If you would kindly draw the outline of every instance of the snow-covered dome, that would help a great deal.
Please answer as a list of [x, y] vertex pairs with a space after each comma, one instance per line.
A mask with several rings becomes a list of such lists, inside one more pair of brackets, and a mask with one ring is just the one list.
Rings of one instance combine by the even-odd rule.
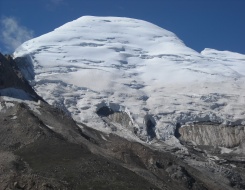
[[204, 50], [201, 54], [189, 48], [173, 33], [148, 22], [136, 19], [115, 17], [101, 17], [85, 16], [59, 27], [51, 32], [23, 43], [15, 52], [14, 57], [27, 57], [31, 65], [24, 65], [26, 77], [31, 81], [38, 93], [49, 103], [62, 106], [70, 112], [76, 121], [85, 123], [91, 127], [106, 131], [108, 130], [101, 118], [95, 114], [99, 105], [117, 105], [122, 110], [126, 110], [132, 119], [136, 128], [144, 135], [145, 116], [150, 115], [155, 124], [156, 137], [160, 139], [167, 139], [173, 135], [176, 124], [197, 121], [236, 122], [240, 125], [245, 119], [244, 111], [245, 103], [245, 55], [208, 49]]

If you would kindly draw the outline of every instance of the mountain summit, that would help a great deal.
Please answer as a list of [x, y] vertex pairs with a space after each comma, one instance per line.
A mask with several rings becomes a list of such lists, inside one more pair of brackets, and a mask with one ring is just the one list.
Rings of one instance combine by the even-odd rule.
[[[173, 143], [177, 142], [174, 136], [176, 126], [182, 126], [192, 122], [210, 122], [232, 125], [240, 125], [245, 124], [245, 118], [244, 114], [245, 100], [244, 92], [245, 86], [245, 55], [230, 52], [207, 49], [200, 53], [189, 48], [173, 33], [148, 22], [135, 19], [115, 17], [101, 17], [85, 16], [59, 27], [51, 32], [26, 42], [19, 47], [14, 53], [14, 57], [18, 58], [18, 62], [25, 76], [44, 100], [69, 112], [78, 123], [85, 123], [89, 126], [107, 132], [113, 131], [127, 138], [135, 138], [135, 134], [143, 140], [161, 139]], [[24, 60], [28, 60], [29, 64], [22, 64]]]
[[147, 22], [128, 18], [102, 17], [83, 17], [57, 29], [50, 33], [26, 42], [15, 51], [15, 60], [10, 56], [0, 54], [0, 187], [7, 189], [127, 189], [162, 189], [179, 189], [222, 190], [245, 189], [245, 152], [244, 93], [245, 56], [232, 52], [206, 49], [199, 53], [187, 47], [172, 33]]

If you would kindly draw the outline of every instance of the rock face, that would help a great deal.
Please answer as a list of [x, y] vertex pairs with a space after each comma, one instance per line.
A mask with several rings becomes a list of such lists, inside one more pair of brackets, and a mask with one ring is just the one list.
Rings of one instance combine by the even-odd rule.
[[180, 139], [184, 141], [191, 142], [192, 142], [197, 145], [202, 145], [219, 146], [223, 147], [232, 148], [240, 145], [245, 139], [245, 127], [243, 126], [227, 126], [219, 124], [205, 123], [202, 124], [198, 123], [200, 124], [185, 125], [180, 128], [179, 129]]
[[[11, 89], [12, 92], [14, 90], [12, 89], [17, 89], [22, 90], [32, 96], [32, 98], [36, 100], [40, 99], [40, 98], [32, 88], [27, 81], [23, 76], [14, 60], [10, 57], [12, 56], [3, 56], [0, 52], [0, 94], [2, 89], [2, 94], [8, 93], [6, 89]], [[14, 96], [14, 93], [11, 94]], [[6, 90], [3, 91], [3, 88], [4, 89]]]
[[107, 118], [111, 121], [108, 122], [114, 122], [119, 124], [125, 127], [132, 127], [133, 125], [132, 119], [130, 117], [126, 112], [122, 111], [115, 111], [111, 109], [108, 107], [103, 107], [101, 108], [97, 111], [97, 113], [98, 115], [105, 119], [106, 118]]
[[116, 112], [108, 116], [111, 121], [118, 123], [126, 127], [133, 126], [133, 124], [130, 118], [126, 112]]

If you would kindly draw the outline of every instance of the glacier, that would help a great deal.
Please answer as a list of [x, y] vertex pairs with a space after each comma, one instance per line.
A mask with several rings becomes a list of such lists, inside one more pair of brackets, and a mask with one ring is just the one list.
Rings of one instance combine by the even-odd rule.
[[[18, 62], [23, 74], [41, 97], [49, 103], [61, 108], [71, 115], [77, 123], [84, 123], [88, 126], [108, 133], [114, 132], [127, 138], [135, 138], [135, 128], [138, 136], [148, 141], [147, 123], [150, 119], [157, 139], [172, 143], [177, 143], [174, 136], [176, 125], [182, 125], [194, 122], [208, 121], [230, 125], [245, 125], [245, 55], [227, 51], [220, 51], [206, 48], [200, 53], [188, 47], [173, 33], [148, 22], [135, 19], [119, 17], [105, 17], [83, 16], [58, 28], [51, 32], [23, 43], [14, 53], [14, 57]], [[114, 123], [113, 126], [119, 129], [114, 131], [104, 119], [96, 113], [102, 106], [110, 108], [113, 112], [126, 112], [132, 122], [132, 126], [127, 128]]]

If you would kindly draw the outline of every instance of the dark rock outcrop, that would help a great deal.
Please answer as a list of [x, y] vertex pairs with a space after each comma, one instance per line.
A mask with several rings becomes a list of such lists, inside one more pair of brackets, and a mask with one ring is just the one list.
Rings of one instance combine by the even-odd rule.
[[[41, 99], [36, 93], [33, 89], [29, 84], [27, 80], [24, 78], [19, 69], [16, 63], [12, 58], [11, 56], [3, 56], [0, 52], [0, 90], [5, 89], [5, 93], [6, 91], [6, 89], [10, 88], [11, 89], [15, 89], [22, 90], [28, 94], [35, 100]], [[14, 96], [14, 95], [12, 92], [11, 94]]]

